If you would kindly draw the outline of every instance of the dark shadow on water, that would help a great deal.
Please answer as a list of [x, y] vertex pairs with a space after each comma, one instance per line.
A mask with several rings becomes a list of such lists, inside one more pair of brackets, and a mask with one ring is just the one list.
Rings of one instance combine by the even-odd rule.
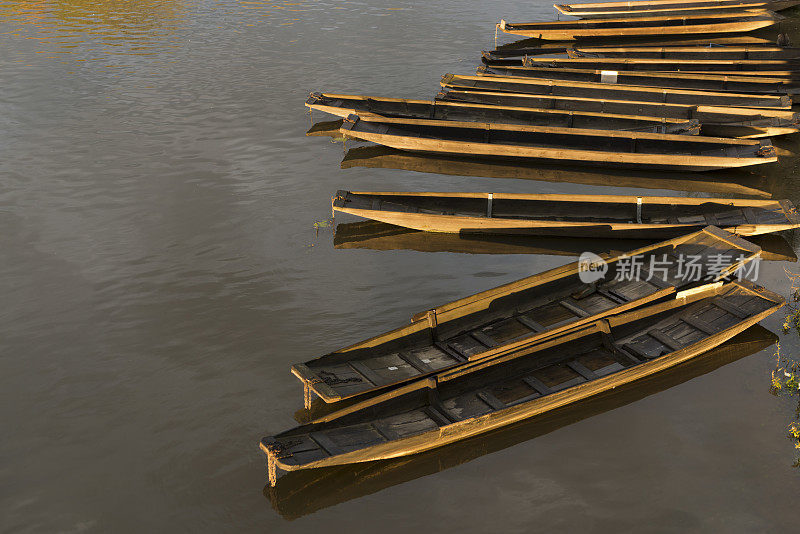
[[306, 132], [306, 136], [312, 137], [319, 136], [325, 136], [337, 139], [343, 139], [343, 137], [339, 130], [343, 123], [343, 119], [336, 120], [315, 122], [310, 129]]
[[445, 470], [486, 455], [549, 433], [571, 424], [634, 402], [715, 370], [725, 365], [763, 350], [779, 340], [776, 335], [757, 324], [720, 346], [679, 366], [568, 406], [547, 413], [514, 426], [427, 452], [403, 458], [287, 473], [279, 479], [275, 487], [265, 486], [264, 494], [278, 513], [286, 519], [292, 520], [328, 507], [380, 491], [386, 488]]
[[[515, 236], [468, 234], [463, 235], [420, 231], [372, 220], [337, 224], [334, 236], [334, 248], [339, 249], [367, 249], [379, 251], [396, 250], [411, 250], [421, 252], [442, 252], [472, 254], [533, 254], [577, 257], [582, 253], [588, 251], [596, 253], [618, 253], [643, 247], [653, 244], [657, 240], [556, 237]], [[762, 259], [770, 261], [797, 261], [792, 245], [781, 235], [769, 234], [746, 238], [762, 248]]]

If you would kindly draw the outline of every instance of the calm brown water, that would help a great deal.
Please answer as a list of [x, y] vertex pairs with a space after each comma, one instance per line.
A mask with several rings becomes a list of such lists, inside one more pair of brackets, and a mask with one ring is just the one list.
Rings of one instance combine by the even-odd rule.
[[[490, 48], [496, 20], [553, 17], [549, 3], [438, 1], [431, 2], [87, 1], [0, 2], [0, 386], [2, 405], [0, 524], [5, 532], [58, 532], [228, 531], [305, 532], [319, 528], [353, 532], [462, 531], [771, 531], [796, 529], [800, 471], [791, 467], [797, 455], [786, 435], [796, 402], [769, 395], [773, 347], [642, 399], [570, 425], [550, 424], [502, 444], [485, 441], [424, 459], [396, 477], [400, 483], [365, 486], [333, 507], [310, 501], [288, 522], [262, 493], [267, 478], [258, 438], [294, 425], [293, 412], [302, 406], [301, 387], [288, 372], [289, 365], [405, 323], [414, 312], [570, 261], [561, 255], [500, 255], [404, 250], [334, 249], [332, 229], [314, 230], [313, 223], [330, 217], [329, 198], [338, 188], [531, 192], [630, 193], [643, 189], [557, 182], [479, 178], [360, 167], [341, 169], [342, 147], [325, 137], [305, 138], [310, 122], [302, 104], [309, 90], [430, 98], [443, 72], [473, 72], [481, 49]], [[781, 167], [749, 182], [757, 190], [800, 202], [794, 157]], [[797, 265], [763, 261], [760, 282], [779, 292], [789, 291], [783, 270]], [[712, 183], [682, 191], [647, 189], [648, 194], [703, 194], [720, 189]], [[782, 351], [798, 354], [797, 336], [782, 336]], [[778, 313], [763, 324], [778, 333], [783, 318]]]

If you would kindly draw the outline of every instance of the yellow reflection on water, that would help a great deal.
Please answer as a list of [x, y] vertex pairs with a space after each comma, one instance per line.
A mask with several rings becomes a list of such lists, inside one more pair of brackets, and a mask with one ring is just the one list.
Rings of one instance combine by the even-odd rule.
[[116, 54], [137, 55], [153, 54], [169, 45], [178, 23], [187, 13], [183, 0], [122, 0], [102, 1], [80, 0], [54, 0], [50, 1], [0, 1], [0, 26], [2, 34], [40, 42], [43, 48], [39, 53], [70, 53], [80, 50], [82, 54], [96, 57], [82, 57], [81, 60], [100, 60], [104, 56]]

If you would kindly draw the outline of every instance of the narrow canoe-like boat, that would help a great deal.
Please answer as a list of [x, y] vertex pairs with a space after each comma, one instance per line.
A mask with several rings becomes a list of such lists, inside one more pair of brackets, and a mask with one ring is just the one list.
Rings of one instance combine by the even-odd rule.
[[403, 192], [352, 192], [341, 190], [332, 199], [332, 210], [413, 229], [434, 232], [589, 237], [649, 238], [662, 239], [687, 234], [712, 224], [743, 237], [787, 230], [800, 227], [800, 217], [790, 200], [715, 199], [687, 197], [658, 197], [601, 195]]
[[665, 88], [589, 82], [537, 79], [518, 76], [472, 76], [444, 74], [440, 83], [443, 88], [476, 91], [485, 91], [603, 99], [625, 100], [666, 104], [680, 104], [759, 108], [789, 109], [792, 104], [791, 97], [787, 95], [748, 94]]
[[[659, 46], [593, 47], [583, 46], [565, 49], [565, 53], [574, 58], [632, 58], [674, 60], [776, 60], [800, 59], [800, 48], [794, 47], [783, 47], [725, 46]], [[545, 48], [540, 54], [554, 54]], [[485, 53], [489, 59], [496, 59], [491, 54]]]
[[[773, 78], [785, 81], [800, 80], [800, 68], [796, 65], [771, 65], [755, 60], [749, 65], [740, 62], [727, 64], [719, 61], [714, 61], [704, 64], [687, 59], [680, 60], [682, 65], [670, 65], [674, 61], [667, 60], [662, 63], [654, 63], [663, 61], [655, 58], [643, 58], [649, 63], [637, 63], [641, 60], [628, 61], [624, 58], [615, 63], [617, 58], [594, 58], [590, 57], [568, 58], [537, 58], [526, 56], [515, 58], [496, 58], [485, 54], [482, 58], [483, 65], [490, 68], [524, 68], [548, 69], [555, 74], [556, 70], [576, 69], [609, 72], [622, 72], [660, 75], [673, 74], [684, 77], [701, 75], [706, 76], [759, 78]], [[756, 70], [740, 70], [749, 66], [757, 66]], [[762, 69], [776, 69], [774, 70], [757, 70]]]
[[696, 0], [687, 2], [676, 0], [657, 0], [653, 1], [610, 2], [575, 4], [554, 4], [555, 9], [562, 14], [588, 19], [599, 18], [628, 18], [667, 15], [685, 15], [709, 13], [724, 13], [732, 11], [779, 11], [793, 7], [800, 4], [799, 0]]
[[701, 130], [699, 121], [692, 119], [659, 118], [594, 112], [578, 112], [570, 110], [544, 109], [475, 104], [458, 102], [398, 99], [355, 95], [312, 93], [305, 103], [307, 107], [345, 118], [354, 113], [367, 112], [387, 117], [488, 122], [503, 124], [550, 126], [569, 128], [600, 129], [695, 135]]
[[735, 76], [707, 73], [685, 73], [638, 71], [622, 71], [594, 70], [590, 68], [558, 68], [519, 66], [479, 66], [476, 73], [480, 76], [514, 76], [550, 80], [556, 80], [619, 84], [667, 88], [687, 89], [722, 92], [769, 94], [800, 94], [800, 82], [782, 78]]
[[389, 118], [371, 114], [352, 115], [344, 120], [341, 131], [345, 137], [415, 152], [449, 154], [471, 157], [542, 161], [557, 163], [671, 170], [694, 170], [701, 171], [758, 165], [777, 161], [776, 151], [769, 140], [746, 140], [607, 130], [596, 130], [467, 122]]
[[[575, 262], [414, 315], [411, 324], [304, 363], [295, 364], [291, 371], [304, 383], [306, 407], [310, 405], [311, 392], [330, 403], [373, 392], [476, 361], [492, 358], [601, 317], [622, 312], [696, 286], [705, 278], [712, 280], [734, 271], [758, 255], [760, 248], [714, 226], [701, 231], [615, 256], [604, 256], [605, 271], [597, 273], [592, 283], [583, 283], [586, 263]], [[697, 263], [702, 271], [690, 277], [685, 269], [681, 272], [681, 256], [699, 256]], [[641, 276], [626, 277], [626, 264], [632, 256], [640, 257], [644, 266]], [[709, 273], [711, 255], [723, 259], [718, 273]]]
[[713, 14], [694, 16], [678, 16], [646, 17], [638, 18], [634, 21], [624, 18], [613, 18], [601, 20], [583, 20], [525, 23], [511, 23], [501, 20], [498, 26], [505, 33], [544, 40], [566, 41], [587, 38], [632, 37], [643, 36], [700, 35], [730, 33], [741, 33], [771, 26], [786, 18], [773, 12], [748, 12]]
[[735, 60], [709, 59], [670, 59], [648, 58], [588, 57], [566, 58], [549, 58], [529, 57], [524, 62], [525, 66], [553, 68], [578, 68], [607, 70], [677, 72], [714, 72], [737, 73], [754, 76], [761, 72], [766, 76], [770, 76], [777, 72], [797, 73], [800, 69], [800, 59], [795, 58], [783, 59], [757, 59]]
[[573, 47], [586, 47], [616, 49], [635, 46], [640, 47], [713, 47], [728, 46], [751, 47], [775, 47], [775, 39], [771, 39], [749, 35], [729, 36], [720, 36], [689, 38], [668, 37], [662, 38], [655, 36], [651, 38], [642, 38], [600, 39], [584, 41], [580, 43], [569, 43], [547, 42], [536, 43], [536, 46], [528, 46], [529, 41], [525, 39], [516, 42], [500, 45], [496, 49], [482, 52], [486, 56], [491, 58], [532, 56], [547, 54], [563, 54]]
[[750, 282], [707, 285], [671, 300], [584, 324], [567, 332], [488, 359], [482, 359], [364, 400], [279, 434], [261, 439], [260, 447], [267, 454], [270, 484], [276, 483], [278, 469], [288, 471], [401, 457], [425, 451], [511, 425], [653, 375], [690, 361], [747, 329], [774, 312], [785, 303], [782, 297]]
[[[565, 237], [514, 235], [452, 234], [415, 230], [372, 220], [336, 224], [333, 240], [334, 248], [343, 250], [360, 249], [377, 251], [406, 250], [429, 253], [441, 252], [476, 255], [495, 254], [512, 254], [566, 256], [576, 257], [587, 251], [597, 254], [616, 252], [623, 246], [627, 248], [641, 248], [651, 244], [653, 240], [635, 239]], [[789, 242], [779, 234], [763, 234], [758, 236], [748, 236], [747, 240], [761, 248], [760, 260], [765, 261], [781, 261], [796, 262], [798, 258]]]
[[[286, 519], [295, 519], [347, 501], [369, 495], [387, 488], [440, 472], [547, 434], [577, 422], [638, 401], [714, 371], [724, 366], [756, 354], [778, 342], [777, 335], [757, 324], [715, 348], [686, 362], [662, 371], [645, 379], [626, 384], [600, 394], [529, 419], [520, 424], [419, 454], [381, 461], [344, 465], [337, 468], [300, 470], [282, 474], [275, 486], [265, 485], [264, 494], [276, 511]], [[302, 411], [301, 423], [319, 417], [318, 410]], [[304, 417], [308, 413], [315, 417]]]
[[659, 171], [620, 169], [607, 169], [600, 166], [574, 166], [544, 165], [528, 162], [479, 159], [407, 152], [379, 145], [352, 147], [346, 153], [340, 165], [342, 169], [356, 168], [389, 169], [426, 174], [428, 179], [436, 179], [436, 175], [501, 179], [527, 180], [556, 183], [570, 183], [604, 187], [610, 184], [620, 187], [711, 193], [727, 197], [744, 195], [770, 199], [773, 195], [774, 183], [762, 173], [751, 172], [745, 169], [706, 173], [693, 172], [667, 173]]
[[516, 93], [461, 90], [451, 90], [438, 94], [436, 100], [467, 102], [478, 104], [561, 109], [576, 111], [592, 111], [612, 113], [632, 113], [638, 116], [685, 118], [698, 119], [701, 124], [701, 134], [709, 136], [748, 138], [760, 138], [791, 134], [799, 132], [800, 114], [791, 110], [725, 107], [684, 104], [667, 104], [596, 98], [583, 98], [563, 96], [535, 95]]

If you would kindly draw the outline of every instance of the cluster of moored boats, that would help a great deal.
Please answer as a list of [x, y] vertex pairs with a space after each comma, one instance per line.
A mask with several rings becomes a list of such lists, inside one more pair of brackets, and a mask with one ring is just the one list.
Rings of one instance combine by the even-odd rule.
[[[800, 227], [800, 216], [789, 200], [586, 195], [339, 191], [332, 199], [332, 210], [419, 231], [498, 238], [540, 236], [642, 239], [652, 243], [624, 253], [603, 253], [418, 313], [409, 324], [292, 367], [292, 373], [303, 383], [306, 423], [262, 440], [272, 485], [278, 472], [393, 458], [414, 454], [497, 429], [684, 364], [754, 325], [784, 304], [784, 298], [740, 276], [763, 252], [748, 238]], [[776, 163], [778, 157], [769, 137], [798, 133], [800, 118], [791, 105], [800, 88], [800, 52], [776, 26], [784, 17], [773, 12], [800, 4], [800, 0], [644, 0], [555, 6], [558, 12], [578, 20], [524, 23], [500, 21], [497, 30], [527, 39], [483, 53], [476, 75], [444, 74], [440, 91], [432, 101], [312, 92], [305, 106], [343, 118], [336, 134], [408, 152], [505, 161], [505, 165], [561, 164], [676, 171], [707, 171]], [[695, 258], [696, 276], [686, 277], [686, 257]], [[770, 38], [747, 33], [766, 28], [775, 30]], [[629, 274], [631, 257], [639, 260], [636, 277]], [[615, 250], [628, 250], [623, 240]]]

